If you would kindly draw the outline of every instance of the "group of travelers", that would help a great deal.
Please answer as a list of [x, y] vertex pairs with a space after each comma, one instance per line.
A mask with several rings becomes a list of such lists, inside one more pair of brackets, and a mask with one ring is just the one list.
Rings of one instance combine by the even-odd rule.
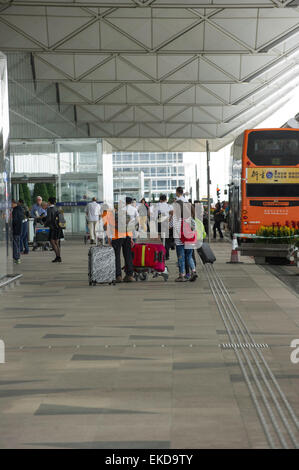
[[13, 259], [16, 264], [20, 263], [21, 254], [28, 255], [29, 251], [28, 241], [29, 237], [29, 217], [34, 218], [34, 226], [38, 223], [49, 228], [49, 235], [48, 240], [56, 256], [52, 262], [61, 262], [60, 241], [63, 237], [63, 231], [59, 223], [59, 212], [56, 206], [56, 197], [50, 197], [47, 203], [43, 201], [41, 196], [37, 196], [36, 200], [30, 211], [22, 199], [17, 200], [12, 199], [12, 228], [13, 250]]
[[[110, 208], [108, 204], [99, 204], [95, 197], [87, 204], [85, 213], [90, 237], [90, 244], [95, 244], [99, 238], [105, 243], [111, 245], [115, 251], [116, 274], [116, 282], [131, 282], [135, 280], [133, 275], [134, 271], [132, 255], [132, 247], [138, 238], [156, 238], [161, 240], [165, 247], [167, 261], [171, 249], [176, 251], [179, 274], [175, 282], [195, 281], [197, 278], [195, 250], [199, 250], [205, 236], [209, 229], [207, 213], [196, 200], [193, 205], [191, 201], [185, 198], [183, 187], [177, 187], [175, 201], [171, 203], [167, 199], [166, 195], [161, 195], [158, 203], [150, 204], [143, 198], [138, 205], [136, 200], [129, 197]], [[30, 211], [22, 199], [12, 201], [13, 258], [15, 263], [20, 263], [20, 254], [28, 255], [28, 221], [29, 217], [49, 228], [49, 241], [55, 254], [54, 263], [61, 262], [60, 241], [63, 236], [63, 231], [59, 222], [59, 212], [56, 206], [56, 199], [51, 196], [46, 204], [39, 195]], [[221, 239], [223, 238], [221, 223], [225, 218], [228, 207], [224, 204], [217, 203], [214, 212], [213, 234], [215, 240], [217, 230]], [[125, 276], [122, 278], [121, 251], [125, 261]]]
[[[101, 205], [97, 203], [95, 198], [86, 206], [86, 216], [90, 237], [90, 244], [94, 244], [98, 237], [114, 248], [116, 268], [116, 283], [135, 281], [133, 274], [134, 270], [132, 256], [132, 247], [138, 238], [145, 242], [148, 237], [159, 240], [164, 244], [166, 252], [166, 260], [169, 259], [170, 249], [176, 250], [179, 274], [175, 282], [195, 281], [197, 277], [194, 250], [199, 249], [206, 232], [202, 221], [203, 211], [200, 203], [200, 214], [196, 212], [196, 204], [193, 204], [184, 197], [184, 190], [180, 186], [176, 190], [176, 200], [171, 204], [165, 195], [161, 195], [158, 203], [150, 204], [143, 198], [138, 205], [136, 200], [128, 197], [109, 208], [106, 204]], [[122, 251], [125, 263], [125, 276], [122, 278], [121, 253]]]

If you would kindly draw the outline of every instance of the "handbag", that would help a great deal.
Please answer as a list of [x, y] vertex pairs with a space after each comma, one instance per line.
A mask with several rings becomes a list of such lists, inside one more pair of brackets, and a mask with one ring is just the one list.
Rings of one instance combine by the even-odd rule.
[[197, 235], [196, 231], [193, 231], [189, 223], [187, 223], [185, 219], [182, 219], [181, 226], [181, 231], [180, 240], [184, 243], [192, 243], [192, 244], [197, 242]]

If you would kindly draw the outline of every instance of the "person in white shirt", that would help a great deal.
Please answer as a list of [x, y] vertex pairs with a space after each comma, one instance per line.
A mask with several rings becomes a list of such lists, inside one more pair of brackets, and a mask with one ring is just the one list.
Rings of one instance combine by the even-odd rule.
[[92, 244], [95, 242], [96, 238], [96, 233], [98, 230], [100, 217], [101, 215], [101, 208], [100, 204], [97, 203], [97, 201], [96, 197], [93, 197], [91, 202], [87, 204], [86, 209], [86, 215], [88, 226], [90, 237], [90, 243]]
[[176, 190], [176, 201], [188, 202], [187, 197], [186, 199], [183, 195], [184, 191], [182, 187], [177, 187]]
[[162, 218], [166, 218], [169, 217], [169, 213], [172, 209], [173, 211], [173, 207], [166, 202], [168, 200], [167, 199], [166, 195], [161, 195], [160, 198], [159, 202], [154, 205], [154, 214], [156, 221], [159, 217], [159, 214], [161, 214]]
[[[135, 221], [136, 225], [139, 221], [139, 214], [136, 206], [133, 205], [134, 202], [133, 202], [132, 198], [128, 197], [126, 199], [126, 203], [127, 213], [130, 217], [130, 222], [134, 223], [133, 222]], [[133, 241], [135, 241], [137, 237], [137, 231], [135, 230], [133, 230], [133, 236], [132, 234]]]

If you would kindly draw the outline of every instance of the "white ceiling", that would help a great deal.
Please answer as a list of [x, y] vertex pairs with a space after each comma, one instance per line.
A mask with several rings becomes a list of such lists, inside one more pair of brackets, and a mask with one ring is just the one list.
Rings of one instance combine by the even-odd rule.
[[[218, 148], [238, 135], [243, 128], [258, 123], [260, 111], [264, 119], [281, 105], [281, 99], [291, 92], [299, 82], [298, 66], [299, 56], [299, 2], [291, 0], [80, 0], [21, 0], [7, 2], [0, 0], [0, 49], [4, 52], [33, 52], [35, 80], [58, 83], [60, 105], [75, 106], [76, 123], [79, 127], [88, 124], [90, 136], [107, 137], [117, 148], [156, 149], [198, 150], [204, 143], [203, 139], [216, 139], [213, 147]], [[24, 76], [23, 82], [33, 78]]]

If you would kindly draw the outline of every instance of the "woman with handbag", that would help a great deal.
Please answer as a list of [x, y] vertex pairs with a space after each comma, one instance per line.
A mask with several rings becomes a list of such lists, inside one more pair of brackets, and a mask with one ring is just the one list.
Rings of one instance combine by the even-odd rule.
[[[187, 281], [194, 282], [197, 278], [196, 268], [193, 257], [193, 251], [197, 243], [197, 235], [196, 230], [192, 230], [192, 225], [194, 218], [194, 207], [189, 203], [185, 203], [178, 199], [173, 205], [174, 212], [173, 217], [173, 231], [177, 254], [179, 271], [179, 275], [175, 282], [185, 282]], [[186, 263], [191, 272], [190, 279], [186, 278]]]
[[47, 216], [46, 217], [44, 223], [45, 226], [50, 228], [49, 240], [54, 251], [55, 252], [56, 258], [52, 261], [53, 263], [62, 262], [61, 256], [60, 245], [60, 239], [64, 238], [63, 231], [60, 226], [59, 219], [59, 212], [56, 206], [56, 198], [51, 196], [48, 200]]

